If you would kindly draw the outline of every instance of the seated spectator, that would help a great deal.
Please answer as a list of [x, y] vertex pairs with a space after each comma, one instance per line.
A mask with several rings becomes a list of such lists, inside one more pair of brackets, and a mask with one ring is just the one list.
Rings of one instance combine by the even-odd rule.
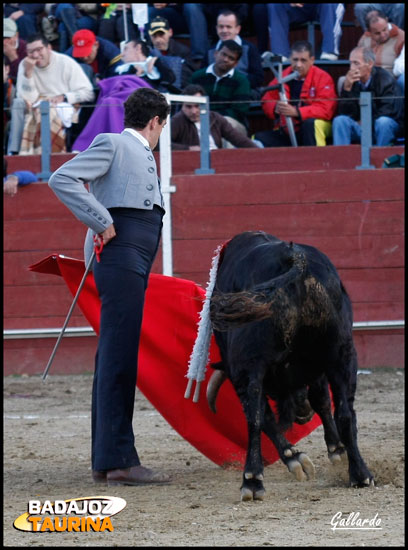
[[3, 9], [5, 18], [9, 18], [16, 22], [20, 38], [27, 40], [28, 37], [39, 32], [38, 19], [40, 15], [44, 12], [45, 4], [28, 3], [18, 4], [5, 3]]
[[268, 15], [268, 21], [271, 51], [276, 55], [284, 56], [284, 62], [289, 58], [290, 54], [289, 35], [289, 25], [292, 23], [301, 23], [315, 20], [319, 21], [323, 37], [321, 59], [329, 60], [333, 61], [338, 59], [339, 53], [339, 43], [341, 35], [341, 24], [345, 10], [343, 3], [301, 4], [283, 4], [267, 3]]
[[[375, 66], [375, 53], [368, 48], [356, 47], [350, 52], [350, 68], [346, 75], [341, 92], [341, 97], [338, 109], [338, 114], [333, 121], [333, 145], [346, 145], [360, 142], [361, 136], [359, 96], [361, 91], [368, 91], [372, 93], [372, 104], [373, 140], [377, 146], [385, 146], [391, 144], [401, 128], [403, 121], [403, 101], [395, 96], [400, 95], [395, 78], [383, 68]], [[355, 101], [349, 101], [354, 97]]]
[[174, 86], [179, 87], [185, 87], [195, 69], [194, 64], [190, 56], [190, 49], [186, 46], [178, 42], [172, 38], [173, 34], [173, 30], [170, 26], [168, 20], [162, 17], [158, 16], [150, 21], [148, 33], [153, 47], [152, 53], [157, 56], [161, 56], [163, 61], [173, 70], [175, 77]]
[[235, 69], [242, 73], [248, 78], [251, 88], [255, 92], [259, 92], [253, 94], [253, 98], [260, 98], [260, 92], [257, 90], [263, 85], [264, 75], [260, 56], [257, 49], [252, 43], [245, 40], [240, 37], [241, 25], [238, 16], [230, 10], [223, 10], [218, 15], [217, 20], [216, 31], [219, 39], [215, 47], [209, 50], [207, 60], [208, 64], [214, 62], [214, 53], [223, 41], [229, 40], [233, 40], [242, 47], [243, 53]]
[[[100, 16], [99, 21], [98, 36], [103, 38], [117, 45], [126, 40], [135, 40], [141, 38], [138, 26], [134, 24], [132, 15], [131, 4], [113, 4], [102, 4], [102, 6], [106, 8], [104, 14]], [[127, 37], [125, 34], [125, 19], [126, 17]], [[125, 5], [125, 15], [124, 17], [123, 8]]]
[[[331, 135], [331, 121], [335, 113], [337, 105], [334, 83], [332, 77], [325, 71], [314, 65], [314, 57], [311, 44], [306, 41], [298, 41], [293, 44], [290, 59], [291, 65], [282, 72], [283, 78], [296, 70], [300, 76], [284, 84], [286, 96], [289, 103], [279, 100], [279, 94], [278, 90], [267, 91], [262, 98], [262, 107], [267, 117], [273, 120], [274, 129], [255, 133], [255, 138], [268, 147], [286, 146], [291, 144], [287, 128], [286, 117], [291, 116], [298, 143], [305, 146], [325, 146], [327, 138]], [[268, 86], [277, 84], [276, 77]]]
[[33, 172], [24, 170], [20, 171], [16, 171], [10, 174], [7, 174], [7, 162], [4, 157], [4, 168], [3, 185], [3, 189], [4, 193], [11, 196], [15, 196], [18, 190], [18, 187], [29, 185], [31, 183], [38, 181], [37, 177]]
[[367, 30], [360, 39], [357, 46], [371, 49], [374, 53], [376, 58], [375, 65], [381, 67], [393, 75], [393, 66], [396, 58], [400, 55], [405, 39], [405, 33], [395, 25], [388, 22], [387, 16], [381, 12], [373, 11], [368, 14], [366, 20], [367, 26]]
[[390, 22], [394, 23], [399, 29], [404, 29], [404, 19], [405, 7], [404, 3], [386, 3], [376, 4], [354, 3], [354, 12], [355, 16], [363, 30], [367, 31], [366, 18], [367, 14], [373, 10], [380, 11], [386, 15]]
[[218, 15], [225, 10], [231, 10], [237, 17], [241, 24], [245, 23], [248, 17], [249, 11], [249, 4], [245, 3], [233, 4], [235, 3], [204, 3], [206, 4], [201, 4], [203, 12], [205, 15], [207, 23], [208, 35], [210, 43], [215, 41], [217, 38], [216, 28]]
[[[68, 56], [54, 51], [41, 34], [37, 34], [27, 38], [27, 56], [19, 65], [16, 88], [18, 96], [13, 100], [11, 115], [10, 135], [7, 149], [9, 154], [23, 153], [27, 154], [40, 151], [40, 128], [38, 123], [39, 109], [35, 106], [42, 100], [47, 100], [53, 107], [65, 102], [67, 110], [73, 105], [92, 100], [94, 95], [91, 83], [77, 63]], [[50, 109], [50, 124], [55, 126], [51, 129], [52, 135], [56, 138], [51, 140], [53, 152], [60, 152], [66, 150], [61, 118], [57, 115], [57, 109]], [[35, 119], [35, 129], [33, 134], [33, 119]]]
[[12, 103], [15, 97], [15, 87], [12, 80], [9, 76], [10, 72], [10, 63], [7, 57], [4, 54], [3, 59], [3, 120], [4, 128], [3, 139], [3, 151], [6, 151], [11, 115], [10, 111], [11, 109]]
[[251, 94], [249, 81], [243, 74], [236, 70], [236, 67], [242, 54], [242, 47], [232, 40], [228, 40], [221, 43], [215, 54], [215, 62], [211, 64], [206, 68], [194, 72], [191, 78], [191, 83], [201, 85], [204, 89], [210, 100], [210, 109], [223, 115], [235, 129], [246, 135], [248, 123], [246, 117], [251, 99]]
[[177, 3], [167, 4], [163, 3], [161, 4], [154, 4], [149, 7], [149, 21], [159, 15], [168, 19], [170, 25], [176, 33], [189, 33], [190, 37], [191, 58], [193, 62], [195, 71], [202, 68], [206, 61], [209, 43], [209, 35], [216, 40], [215, 31], [216, 19], [220, 11], [224, 9], [229, 9], [236, 13], [242, 22], [247, 16], [248, 12], [248, 4], [198, 3]]
[[83, 151], [89, 147], [95, 137], [100, 133], [121, 133], [124, 129], [124, 103], [132, 92], [141, 87], [151, 87], [149, 83], [137, 76], [132, 75], [110, 77], [99, 81], [98, 86], [100, 90], [95, 108], [85, 126], [72, 145], [72, 151], [75, 152]]
[[[171, 132], [172, 148], [175, 150], [200, 150], [200, 104], [195, 104], [183, 103], [180, 111], [171, 118]], [[218, 149], [223, 147], [223, 140], [227, 141], [235, 147], [258, 147], [253, 141], [232, 127], [225, 117], [214, 111], [210, 111], [210, 149]], [[183, 94], [201, 97], [205, 96], [205, 91], [200, 85], [190, 84], [183, 89]]]
[[66, 51], [72, 43], [72, 39], [75, 32], [81, 29], [87, 29], [96, 33], [98, 28], [98, 15], [102, 12], [102, 8], [99, 8], [99, 4], [83, 4], [77, 3], [73, 4], [65, 3], [57, 3], [51, 5], [50, 13], [51, 17], [55, 18], [57, 23], [57, 29], [59, 37], [59, 51], [62, 52]]
[[122, 63], [120, 50], [115, 44], [108, 40], [96, 35], [90, 30], [83, 29], [78, 31], [73, 35], [72, 42], [73, 45], [64, 53], [74, 58], [82, 65], [84, 70], [94, 85], [101, 79], [107, 78], [115, 75], [115, 68]]
[[117, 75], [135, 75], [143, 79], [152, 87], [161, 91], [168, 91], [166, 85], [175, 81], [175, 77], [173, 71], [163, 62], [161, 58], [152, 56], [148, 45], [143, 41], [139, 39], [126, 42], [121, 56], [123, 63], [116, 68]]
[[393, 68], [393, 75], [397, 78], [397, 82], [401, 90], [402, 94], [404, 94], [405, 88], [404, 82], [405, 80], [405, 45], [403, 47], [400, 54], [394, 63]]
[[9, 18], [3, 19], [3, 53], [9, 59], [10, 69], [9, 76], [12, 80], [14, 84], [16, 83], [18, 67], [21, 60], [26, 57], [26, 42], [19, 38], [18, 28], [17, 27], [16, 22]]

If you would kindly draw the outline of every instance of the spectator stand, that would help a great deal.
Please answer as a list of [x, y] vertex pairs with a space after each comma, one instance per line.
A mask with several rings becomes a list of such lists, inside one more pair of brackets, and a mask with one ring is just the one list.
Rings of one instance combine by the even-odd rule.
[[[349, 64], [348, 57], [350, 52], [356, 45], [363, 32], [356, 22], [354, 15], [354, 4], [345, 4], [345, 13], [341, 24], [342, 34], [340, 41], [340, 52], [339, 59], [335, 61], [319, 59], [321, 47], [322, 35], [319, 21], [310, 21], [306, 23], [294, 24], [290, 24], [289, 37], [289, 41], [291, 45], [298, 40], [307, 40], [312, 44], [315, 55], [315, 60], [314, 64], [327, 71], [332, 77], [335, 82], [346, 72], [346, 68]], [[258, 131], [264, 130], [268, 129], [268, 122], [262, 110], [260, 101], [254, 101], [251, 105], [248, 114], [248, 118], [250, 126], [250, 135]], [[269, 68], [264, 68], [264, 83], [265, 87], [274, 77], [272, 72]], [[243, 35], [248, 40], [256, 44], [256, 37], [252, 36], [247, 36], [244, 31]], [[283, 68], [289, 66], [290, 62], [282, 62]]]

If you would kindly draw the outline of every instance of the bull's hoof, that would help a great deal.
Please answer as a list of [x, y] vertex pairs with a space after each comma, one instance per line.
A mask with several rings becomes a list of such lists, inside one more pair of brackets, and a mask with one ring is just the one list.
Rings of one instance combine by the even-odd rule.
[[354, 488], [362, 488], [375, 487], [375, 482], [373, 477], [371, 476], [372, 477], [368, 477], [361, 481], [355, 480], [350, 479], [350, 486]]
[[259, 500], [263, 500], [265, 494], [265, 490], [262, 483], [263, 475], [261, 474], [255, 477], [247, 477], [253, 475], [251, 474], [245, 473], [243, 483], [241, 487], [241, 501]]
[[335, 465], [339, 464], [346, 455], [345, 452], [345, 448], [340, 442], [336, 445], [329, 445], [328, 448], [328, 455], [330, 462], [334, 465]]
[[286, 463], [288, 469], [295, 477], [297, 481], [301, 481], [310, 480], [315, 478], [315, 469], [313, 463], [305, 453], [300, 453], [296, 452]]

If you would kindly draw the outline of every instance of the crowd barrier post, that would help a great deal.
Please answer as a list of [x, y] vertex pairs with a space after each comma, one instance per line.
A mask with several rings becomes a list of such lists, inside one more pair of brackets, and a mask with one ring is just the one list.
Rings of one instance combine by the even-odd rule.
[[205, 103], [200, 105], [200, 168], [195, 170], [195, 173], [199, 175], [214, 174], [215, 170], [211, 168], [210, 147], [209, 141], [210, 131], [210, 114], [209, 97], [205, 95], [204, 99], [207, 101]]
[[361, 164], [355, 168], [364, 170], [371, 169], [375, 169], [374, 165], [370, 164], [370, 153], [372, 145], [372, 101], [371, 92], [361, 92], [359, 101], [361, 118]]
[[41, 101], [40, 105], [41, 121], [41, 172], [37, 174], [37, 177], [42, 180], [47, 181], [51, 175], [50, 165], [51, 149], [51, 141], [50, 118], [50, 107], [48, 101]]

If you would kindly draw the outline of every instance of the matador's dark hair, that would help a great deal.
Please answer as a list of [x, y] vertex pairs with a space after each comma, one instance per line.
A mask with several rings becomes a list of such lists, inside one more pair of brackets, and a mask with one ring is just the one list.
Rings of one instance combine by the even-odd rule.
[[152, 88], [145, 88], [143, 87], [136, 90], [129, 96], [124, 104], [125, 112], [124, 121], [125, 127], [129, 127], [138, 130], [145, 128], [149, 121], [156, 116], [160, 117], [158, 122], [162, 123], [167, 117], [170, 111], [170, 107], [164, 95]]

